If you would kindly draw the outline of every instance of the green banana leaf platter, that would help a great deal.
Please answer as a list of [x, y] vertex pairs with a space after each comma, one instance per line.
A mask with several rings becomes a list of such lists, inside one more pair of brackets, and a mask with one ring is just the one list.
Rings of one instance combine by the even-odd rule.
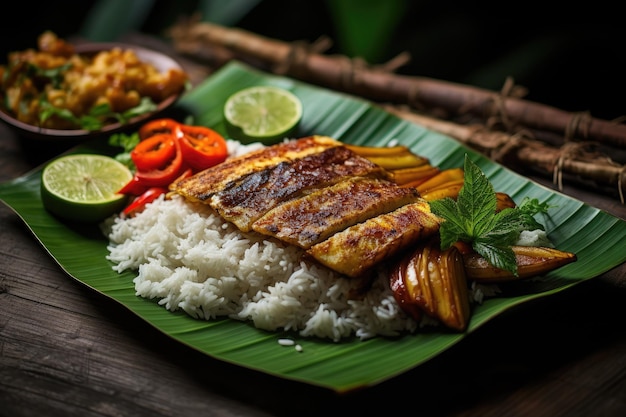
[[[462, 341], [466, 336], [508, 309], [522, 307], [528, 301], [560, 292], [599, 275], [626, 261], [626, 252], [623, 245], [626, 238], [626, 222], [588, 205], [535, 183], [465, 147], [455, 140], [393, 116], [370, 102], [289, 79], [261, 72], [238, 62], [231, 62], [183, 96], [175, 107], [176, 117], [191, 118], [194, 123], [211, 127], [226, 135], [222, 112], [225, 101], [232, 93], [251, 85], [274, 85], [290, 90], [303, 102], [303, 115], [297, 136], [326, 135], [351, 144], [383, 146], [393, 143], [403, 143], [441, 168], [462, 167], [466, 153], [484, 171], [497, 191], [506, 192], [518, 203], [526, 196], [551, 204], [550, 216], [542, 220], [551, 239], [559, 249], [576, 253], [579, 260], [538, 279], [528, 280], [475, 307], [467, 331], [460, 333], [443, 330], [431, 330], [389, 338], [380, 337], [367, 340], [348, 340], [337, 343], [323, 340], [295, 338], [304, 350], [300, 352], [279, 345], [278, 340], [286, 334], [258, 330], [249, 324], [229, 319], [198, 320], [181, 313], [170, 312], [155, 302], [135, 296], [132, 272], [117, 274], [107, 259], [107, 241], [97, 225], [79, 225], [62, 222], [51, 215], [43, 208], [39, 193], [41, 168], [11, 181], [0, 184], [0, 199], [18, 214], [42, 245], [69, 277], [114, 300], [171, 338], [216, 359], [299, 383], [314, 385], [341, 393], [373, 386], [416, 367]], [[69, 152], [87, 152], [113, 155], [119, 151], [101, 140], [79, 144]]]

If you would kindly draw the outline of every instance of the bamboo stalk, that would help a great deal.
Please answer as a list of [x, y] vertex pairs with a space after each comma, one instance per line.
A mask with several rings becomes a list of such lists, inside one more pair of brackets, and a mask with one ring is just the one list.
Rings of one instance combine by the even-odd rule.
[[418, 110], [429, 109], [441, 109], [453, 115], [472, 114], [485, 120], [495, 116], [505, 121], [507, 125], [515, 127], [519, 126], [556, 133], [568, 140], [595, 141], [621, 149], [626, 147], [626, 125], [596, 118], [585, 112], [576, 113], [564, 111], [547, 105], [475, 87], [425, 77], [400, 75], [391, 73], [385, 68], [367, 66], [362, 62], [339, 55], [331, 56], [323, 55], [315, 48], [300, 42], [289, 43], [264, 37], [236, 28], [228, 28], [205, 22], [192, 20], [178, 23], [169, 32], [176, 50], [181, 53], [200, 55], [212, 55], [206, 49], [219, 51], [217, 58], [224, 60], [237, 59], [270, 69], [274, 72], [333, 89], [357, 95], [374, 101], [408, 105]]
[[592, 181], [605, 186], [616, 188], [622, 204], [625, 202], [624, 197], [626, 190], [626, 166], [616, 163], [606, 156], [587, 151], [583, 143], [572, 143], [556, 148], [531, 139], [526, 138], [522, 135], [512, 136], [503, 132], [490, 131], [481, 125], [462, 125], [426, 116], [387, 105], [383, 107], [388, 111], [403, 119], [449, 136], [507, 166], [522, 169], [529, 167], [534, 168], [546, 175], [551, 175], [561, 191], [563, 184], [563, 174], [568, 174], [588, 181]]

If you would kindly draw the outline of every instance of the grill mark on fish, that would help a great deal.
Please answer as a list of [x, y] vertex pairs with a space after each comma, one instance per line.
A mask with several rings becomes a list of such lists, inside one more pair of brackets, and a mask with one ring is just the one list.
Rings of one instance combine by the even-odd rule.
[[307, 250], [307, 254], [322, 264], [334, 270], [350, 277], [357, 278], [363, 276], [378, 263], [396, 254], [410, 244], [433, 235], [439, 230], [440, 219], [430, 211], [430, 207], [426, 201], [422, 201], [406, 205], [392, 212], [374, 217], [346, 229], [313, 246]]
[[[356, 154], [338, 141], [324, 136], [312, 136], [265, 148], [227, 161], [172, 185], [170, 189], [189, 200], [207, 204], [226, 220], [231, 222], [244, 232], [251, 231], [253, 223], [273, 209], [277, 215], [282, 206], [286, 213], [293, 209], [294, 224], [289, 226], [288, 216], [284, 217], [286, 223], [281, 225], [284, 235], [276, 234], [277, 239], [304, 247], [307, 257], [346, 276], [356, 278], [368, 277], [376, 265], [394, 255], [411, 243], [429, 237], [438, 231], [440, 219], [431, 213], [428, 203], [420, 197], [412, 195], [406, 203], [398, 208], [386, 207], [366, 202], [366, 192], [361, 196], [353, 198], [350, 183], [373, 178], [389, 182], [390, 190], [371, 194], [371, 199], [400, 187], [391, 181], [387, 171], [367, 159]], [[307, 225], [304, 216], [310, 206], [295, 207], [318, 196], [320, 209], [332, 210], [331, 193], [343, 189], [345, 193], [337, 196], [342, 205], [335, 218], [326, 214]], [[285, 227], [302, 228], [292, 237]], [[416, 194], [416, 189], [401, 187]], [[273, 228], [269, 233], [279, 233]]]
[[251, 224], [277, 205], [315, 189], [333, 184], [350, 177], [363, 176], [383, 177], [387, 174], [382, 168], [367, 159], [357, 155], [346, 147], [332, 147], [320, 152], [292, 161], [284, 161], [275, 166], [247, 175], [238, 183], [214, 194], [209, 201], [209, 205], [225, 219], [233, 223], [242, 231], [251, 231]]
[[389, 212], [402, 206], [419, 200], [419, 193], [415, 189], [407, 187], [399, 187], [395, 183], [382, 179], [362, 177], [348, 179], [279, 205], [268, 212], [258, 220], [252, 224], [252, 229], [257, 232], [275, 237], [283, 241], [306, 249], [317, 243], [346, 228], [375, 216]]
[[214, 194], [235, 185], [238, 181], [247, 176], [286, 161], [291, 161], [335, 147], [342, 146], [341, 142], [325, 136], [310, 136], [294, 141], [283, 143], [257, 150], [241, 156], [228, 159], [222, 163], [194, 175], [171, 184], [170, 190], [178, 193], [191, 201], [204, 202]]

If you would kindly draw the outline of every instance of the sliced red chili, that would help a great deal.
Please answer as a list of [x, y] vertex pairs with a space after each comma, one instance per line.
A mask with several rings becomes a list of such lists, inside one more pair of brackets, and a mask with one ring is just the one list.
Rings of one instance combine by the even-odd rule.
[[138, 170], [143, 171], [148, 171], [157, 169], [161, 169], [168, 165], [175, 156], [177, 150], [175, 142], [177, 140], [173, 134], [165, 133], [158, 133], [140, 141], [130, 153], [130, 156]]
[[155, 200], [161, 195], [169, 191], [164, 187], [151, 187], [138, 196], [122, 211], [122, 215], [128, 217], [133, 216], [138, 213], [144, 210], [147, 204], [151, 203]]
[[176, 147], [176, 152], [175, 156], [165, 168], [161, 169], [156, 169], [148, 171], [137, 171], [135, 175], [141, 184], [146, 187], [161, 186], [166, 187], [181, 175], [188, 167], [184, 162], [182, 153], [180, 147], [179, 141], [175, 141]]
[[198, 171], [203, 170], [220, 163], [226, 159], [228, 152], [226, 142], [222, 135], [212, 129], [202, 126], [179, 125], [178, 129], [180, 133], [177, 135], [179, 139], [182, 153], [185, 160], [194, 170]]
[[145, 192], [149, 187], [145, 186], [139, 179], [136, 175], [126, 184], [117, 192], [120, 194], [138, 196]]
[[147, 122], [141, 126], [138, 132], [140, 139], [142, 140], [154, 135], [162, 133], [168, 133], [173, 134], [179, 124], [178, 122], [172, 119], [168, 118], [160, 118], [162, 119], [157, 119]]

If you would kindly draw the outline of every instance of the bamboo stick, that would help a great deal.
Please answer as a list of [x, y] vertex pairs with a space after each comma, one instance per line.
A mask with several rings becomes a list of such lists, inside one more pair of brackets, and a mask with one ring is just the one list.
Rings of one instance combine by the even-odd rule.
[[512, 127], [519, 126], [556, 133], [568, 140], [594, 141], [622, 149], [626, 147], [626, 125], [596, 118], [585, 112], [576, 113], [564, 111], [547, 105], [475, 87], [424, 77], [393, 74], [383, 67], [371, 67], [358, 60], [352, 60], [340, 55], [328, 56], [319, 53], [319, 49], [300, 42], [289, 43], [264, 37], [236, 28], [228, 28], [192, 19], [177, 24], [169, 30], [176, 50], [181, 53], [201, 55], [212, 54], [206, 50], [213, 48], [219, 52], [219, 59], [238, 59], [270, 69], [274, 72], [333, 89], [357, 95], [375, 101], [409, 105], [417, 110], [432, 109], [441, 109], [453, 115], [471, 114], [486, 119], [496, 116]]

